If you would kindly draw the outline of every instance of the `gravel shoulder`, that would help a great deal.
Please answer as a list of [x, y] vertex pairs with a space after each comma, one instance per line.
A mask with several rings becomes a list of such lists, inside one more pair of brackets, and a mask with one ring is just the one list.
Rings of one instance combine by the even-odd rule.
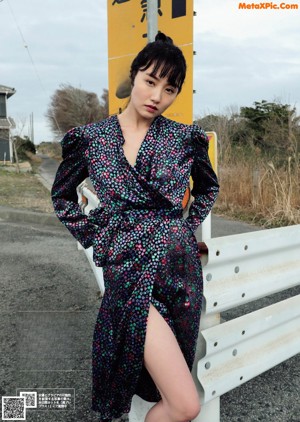
[[27, 210], [48, 213], [53, 213], [53, 209], [49, 190], [39, 182], [34, 173], [20, 173], [10, 172], [0, 169], [0, 206], [10, 207], [14, 208]]

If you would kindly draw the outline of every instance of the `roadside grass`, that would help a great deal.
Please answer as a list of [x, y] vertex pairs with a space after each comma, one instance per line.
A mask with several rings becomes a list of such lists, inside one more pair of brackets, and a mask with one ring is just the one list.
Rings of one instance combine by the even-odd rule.
[[299, 166], [289, 158], [285, 164], [277, 167], [272, 161], [254, 160], [249, 157], [245, 157], [240, 160], [238, 156], [230, 159], [222, 161], [219, 170], [220, 194], [214, 210], [217, 214], [235, 219], [241, 220], [258, 225], [266, 227], [280, 227], [289, 225], [300, 224]]
[[10, 172], [0, 169], [0, 206], [6, 206], [16, 208], [48, 213], [53, 213], [53, 209], [49, 191], [40, 183], [35, 175], [31, 173], [20, 173]]

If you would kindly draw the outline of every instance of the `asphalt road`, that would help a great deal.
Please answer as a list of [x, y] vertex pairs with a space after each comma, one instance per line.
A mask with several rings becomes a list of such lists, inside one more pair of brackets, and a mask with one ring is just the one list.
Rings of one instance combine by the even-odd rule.
[[51, 158], [44, 154], [38, 154], [39, 157], [42, 158], [42, 162], [39, 168], [40, 179], [46, 188], [50, 191], [54, 180], [57, 169], [59, 165], [58, 161], [52, 158]]
[[48, 388], [55, 392], [54, 388], [75, 388], [75, 411], [51, 410], [28, 410], [26, 420], [51, 422], [98, 421], [97, 415], [92, 414], [89, 408], [91, 393], [91, 349], [93, 330], [100, 302], [97, 285], [84, 253], [78, 251], [76, 243], [64, 228], [30, 224], [19, 224], [0, 221], [0, 237], [1, 243], [0, 262], [1, 285], [0, 306], [1, 311], [0, 352], [0, 396], [16, 395], [16, 389], [21, 388], [25, 391], [35, 391], [35, 389]]

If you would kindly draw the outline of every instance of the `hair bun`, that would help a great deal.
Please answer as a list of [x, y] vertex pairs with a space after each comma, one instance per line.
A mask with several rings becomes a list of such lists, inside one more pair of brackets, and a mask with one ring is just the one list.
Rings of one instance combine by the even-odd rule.
[[162, 32], [158, 32], [155, 38], [155, 41], [158, 41], [173, 45], [173, 41], [172, 38], [171, 38], [163, 33]]

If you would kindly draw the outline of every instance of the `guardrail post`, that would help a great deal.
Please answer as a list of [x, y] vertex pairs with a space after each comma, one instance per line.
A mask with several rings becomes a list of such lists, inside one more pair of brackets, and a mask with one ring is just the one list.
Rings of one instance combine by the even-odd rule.
[[[220, 314], [206, 315], [204, 309], [201, 316], [200, 323], [199, 337], [198, 338], [194, 364], [192, 371], [193, 378], [197, 388], [201, 400], [203, 396], [203, 391], [197, 376], [197, 366], [200, 359], [205, 355], [206, 351], [206, 344], [204, 339], [201, 334], [202, 329], [203, 330], [220, 324]], [[216, 399], [212, 400], [205, 404], [202, 404], [201, 411], [199, 415], [193, 422], [220, 422], [220, 399], [218, 396]]]

